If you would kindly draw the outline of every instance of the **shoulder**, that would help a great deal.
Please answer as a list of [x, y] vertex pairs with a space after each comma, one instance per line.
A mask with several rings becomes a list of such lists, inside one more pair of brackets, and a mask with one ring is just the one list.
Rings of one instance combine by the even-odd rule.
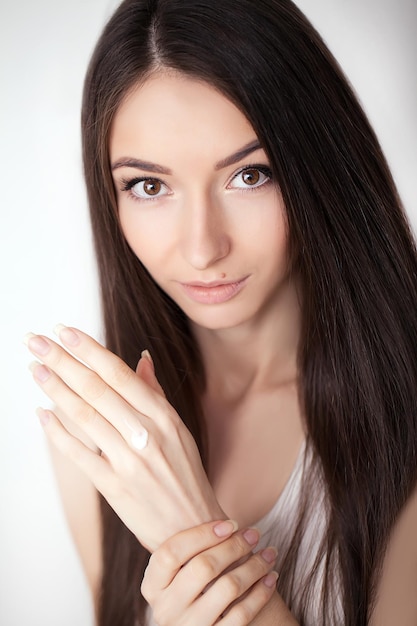
[[[51, 458], [66, 518], [90, 588], [95, 600], [97, 599], [101, 578], [101, 563], [102, 559], [101, 546], [101, 523], [99, 497], [98, 493], [91, 481], [68, 459], [50, 444]], [[93, 449], [94, 445], [82, 431], [77, 429], [63, 413], [55, 408], [54, 411], [69, 432], [76, 436], [88, 446]]]
[[405, 505], [394, 526], [387, 546], [377, 590], [375, 607], [369, 622], [370, 626], [389, 626], [393, 624], [401, 624], [401, 626], [415, 626], [417, 620], [417, 487]]

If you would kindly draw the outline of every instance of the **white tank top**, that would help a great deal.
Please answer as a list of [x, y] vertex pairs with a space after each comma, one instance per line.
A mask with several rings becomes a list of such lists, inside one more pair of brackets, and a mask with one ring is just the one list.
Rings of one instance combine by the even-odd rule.
[[[278, 556], [275, 568], [278, 573], [280, 569], [280, 554], [284, 555], [288, 547], [298, 520], [298, 513], [303, 481], [304, 472], [308, 472], [311, 466], [311, 454], [307, 453], [307, 446], [303, 443], [291, 475], [274, 506], [256, 525], [261, 532], [260, 549], [270, 545], [276, 546], [278, 550]], [[308, 520], [298, 548], [298, 557], [295, 568], [294, 588], [303, 589], [311, 573], [324, 539], [328, 521], [324, 501], [324, 490], [319, 483], [309, 498], [306, 515]], [[302, 601], [307, 606], [306, 611], [305, 626], [321, 626], [323, 622], [323, 613], [322, 594], [325, 560], [324, 558], [315, 571], [314, 577], [309, 585], [308, 598], [294, 597], [292, 609], [296, 617]], [[327, 617], [326, 623], [336, 626], [343, 626], [343, 613], [341, 599], [339, 574], [337, 574], [330, 590], [330, 613]]]

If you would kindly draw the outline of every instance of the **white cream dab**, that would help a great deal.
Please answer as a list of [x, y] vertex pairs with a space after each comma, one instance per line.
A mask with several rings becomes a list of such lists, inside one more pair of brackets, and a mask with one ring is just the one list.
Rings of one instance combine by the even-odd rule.
[[132, 426], [127, 419], [124, 419], [124, 422], [131, 432], [130, 440], [131, 446], [137, 450], [143, 450], [147, 445], [149, 436], [147, 430], [142, 427], [141, 429]]

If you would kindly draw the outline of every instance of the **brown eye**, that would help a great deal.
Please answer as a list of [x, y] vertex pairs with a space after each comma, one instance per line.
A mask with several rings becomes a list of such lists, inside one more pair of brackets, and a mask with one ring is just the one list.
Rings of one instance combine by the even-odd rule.
[[131, 180], [122, 180], [123, 185], [121, 191], [129, 192], [129, 193], [134, 199], [143, 200], [148, 200], [165, 196], [170, 194], [169, 188], [160, 180], [152, 178], [135, 178]]
[[259, 188], [270, 182], [272, 178], [272, 174], [270, 170], [267, 166], [262, 165], [258, 166], [250, 166], [241, 170], [233, 176], [232, 180], [228, 183], [228, 188], [244, 190], [250, 188], [254, 189]]
[[147, 195], [154, 196], [160, 193], [162, 185], [161, 185], [160, 181], [151, 179], [150, 179], [143, 182], [143, 190]]
[[255, 169], [248, 169], [242, 173], [242, 179], [246, 185], [252, 186], [258, 184], [260, 179], [260, 175], [261, 173], [259, 170]]

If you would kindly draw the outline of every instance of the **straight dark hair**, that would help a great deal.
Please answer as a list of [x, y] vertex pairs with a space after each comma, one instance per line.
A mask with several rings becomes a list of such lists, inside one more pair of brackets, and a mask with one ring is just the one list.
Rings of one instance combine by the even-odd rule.
[[[205, 463], [207, 458], [204, 418], [200, 400], [204, 387], [204, 368], [184, 314], [157, 286], [127, 244], [120, 229], [108, 153], [108, 140], [113, 118], [124, 98], [135, 86], [160, 69], [171, 69], [211, 84], [238, 106], [249, 120], [269, 158], [286, 206], [293, 266], [299, 276], [302, 292], [302, 334], [299, 353], [299, 391], [313, 464], [323, 476], [328, 520], [322, 555], [325, 563], [322, 624], [333, 624], [330, 589], [337, 566], [341, 583], [341, 598], [346, 626], [365, 626], [373, 606], [375, 587], [391, 528], [416, 483], [417, 295], [416, 287], [417, 257], [414, 242], [391, 176], [377, 140], [346, 79], [317, 32], [290, 0], [125, 0], [110, 19], [94, 51], [85, 82], [82, 118], [84, 167], [99, 271], [107, 346], [134, 368], [142, 348], [149, 348], [154, 358], [157, 375], [168, 397], [196, 439]], [[144, 623], [145, 600], [140, 596], [140, 582], [149, 556], [103, 499], [103, 576], [99, 604], [99, 626], [131, 626]], [[297, 589], [293, 582], [298, 542], [303, 529], [302, 514], [288, 551], [281, 557], [278, 589], [300, 624], [308, 624], [307, 590]]]

